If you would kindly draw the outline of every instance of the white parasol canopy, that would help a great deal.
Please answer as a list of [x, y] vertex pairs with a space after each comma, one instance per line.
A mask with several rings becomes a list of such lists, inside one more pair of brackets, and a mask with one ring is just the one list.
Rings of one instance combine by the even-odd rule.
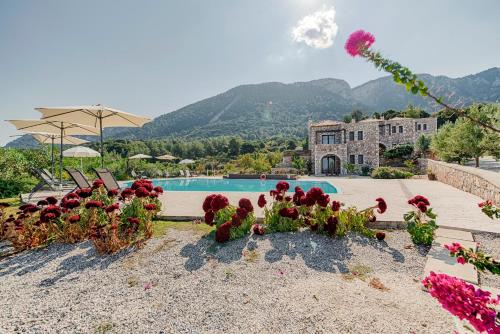
[[81, 165], [80, 163], [80, 166], [82, 170], [83, 168], [83, 163], [82, 159], [84, 158], [93, 157], [100, 157], [101, 155], [100, 153], [94, 150], [87, 147], [79, 146], [77, 146], [63, 151], [63, 156], [66, 157], [73, 157], [80, 158]]
[[101, 164], [103, 168], [103, 128], [112, 127], [141, 127], [152, 119], [124, 112], [120, 110], [104, 106], [99, 105], [68, 106], [58, 107], [41, 107], [34, 109], [42, 113], [42, 119], [48, 120], [69, 121], [77, 119], [79, 123], [98, 128], [100, 133], [101, 159]]
[[178, 159], [177, 157], [167, 154], [164, 155], [156, 157], [156, 159], [161, 160], [173, 160]]
[[135, 155], [128, 158], [129, 159], [152, 159], [152, 156], [143, 154], [137, 154]]
[[[40, 143], [43, 144], [49, 144], [55, 141], [60, 139], [60, 135], [53, 134], [47, 133], [39, 133], [33, 132], [35, 133], [28, 132], [28, 134], [32, 135], [32, 137]], [[89, 142], [89, 141], [72, 136], [63, 136], [63, 145], [79, 145], [84, 144]]]
[[40, 132], [59, 135], [60, 149], [60, 159], [59, 174], [61, 185], [62, 183], [62, 158], [63, 160], [62, 150], [64, 137], [68, 135], [99, 135], [99, 130], [93, 127], [71, 122], [50, 120], [6, 120], [15, 126], [17, 130], [28, 132]]
[[195, 163], [195, 161], [191, 159], [184, 159], [180, 161], [179, 164], [190, 164]]

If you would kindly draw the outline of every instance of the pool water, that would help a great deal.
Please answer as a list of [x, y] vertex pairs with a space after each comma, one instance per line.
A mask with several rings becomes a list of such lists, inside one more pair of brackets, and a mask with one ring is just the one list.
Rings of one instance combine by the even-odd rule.
[[[166, 191], [192, 191], [215, 192], [268, 192], [275, 187], [279, 180], [240, 179], [223, 179], [201, 178], [178, 178], [174, 179], [156, 179], [152, 180], [155, 186], [160, 186]], [[329, 183], [324, 181], [308, 181], [286, 180], [290, 185], [291, 192], [296, 186], [300, 186], [304, 191], [308, 191], [311, 187], [320, 187], [326, 193], [338, 193], [337, 189]], [[124, 185], [127, 187], [130, 186], [132, 182], [128, 182]]]

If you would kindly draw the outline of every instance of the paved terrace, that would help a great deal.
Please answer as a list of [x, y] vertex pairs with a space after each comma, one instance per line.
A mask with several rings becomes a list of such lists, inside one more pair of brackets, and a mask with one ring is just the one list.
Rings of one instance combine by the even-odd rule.
[[[474, 195], [462, 191], [440, 182], [421, 179], [399, 180], [381, 180], [366, 178], [306, 178], [304, 179], [328, 181], [340, 190], [339, 194], [334, 194], [330, 197], [343, 202], [347, 205], [354, 205], [360, 208], [365, 208], [375, 204], [375, 198], [383, 197], [389, 206], [386, 213], [378, 217], [379, 221], [398, 222], [403, 220], [403, 214], [410, 209], [407, 200], [415, 195], [420, 194], [428, 197], [434, 210], [438, 215], [437, 221], [440, 226], [463, 230], [492, 232], [500, 234], [500, 223], [490, 219], [480, 211], [477, 205], [482, 199]], [[201, 206], [204, 199], [210, 192], [167, 192], [161, 198], [163, 205], [163, 211], [159, 214], [165, 218], [180, 217], [192, 218], [204, 216]], [[263, 211], [256, 205], [260, 193], [228, 192], [225, 194], [233, 205], [242, 197], [246, 197], [250, 199], [256, 208], [257, 217], [263, 217]]]

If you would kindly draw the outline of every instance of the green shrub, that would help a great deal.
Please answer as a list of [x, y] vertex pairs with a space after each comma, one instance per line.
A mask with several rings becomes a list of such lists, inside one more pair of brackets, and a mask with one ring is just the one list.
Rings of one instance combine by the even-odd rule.
[[365, 165], [361, 167], [361, 175], [364, 176], [369, 176], [371, 172], [372, 169], [369, 166]]
[[400, 145], [394, 148], [388, 150], [383, 153], [384, 157], [388, 159], [392, 159], [410, 157], [413, 152], [414, 147], [411, 145], [406, 144], [404, 145]]
[[409, 172], [394, 168], [390, 167], [379, 167], [375, 169], [374, 169], [371, 175], [373, 177], [371, 178], [380, 179], [403, 179], [410, 178], [414, 175], [410, 172]]

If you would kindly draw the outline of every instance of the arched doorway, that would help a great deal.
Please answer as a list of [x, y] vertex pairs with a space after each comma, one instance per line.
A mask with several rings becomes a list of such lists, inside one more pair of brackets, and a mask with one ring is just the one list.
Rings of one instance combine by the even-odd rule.
[[325, 155], [321, 160], [321, 173], [325, 175], [339, 175], [340, 173], [340, 159], [335, 155]]

